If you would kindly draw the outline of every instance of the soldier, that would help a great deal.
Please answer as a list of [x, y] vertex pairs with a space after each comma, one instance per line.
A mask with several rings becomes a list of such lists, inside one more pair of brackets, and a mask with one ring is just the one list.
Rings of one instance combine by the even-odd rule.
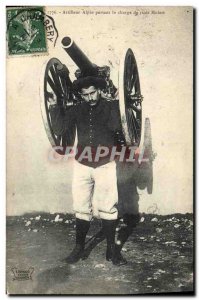
[[[117, 179], [116, 174], [116, 164], [114, 160], [110, 161], [110, 152], [104, 151], [106, 146], [108, 150], [115, 145], [115, 134], [121, 127], [118, 101], [108, 101], [102, 98], [101, 94], [106, 85], [105, 80], [101, 78], [92, 76], [88, 76], [83, 78], [79, 78], [73, 82], [73, 87], [74, 91], [80, 93], [83, 100], [82, 103], [73, 107], [67, 111], [65, 116], [62, 115], [59, 107], [55, 98], [50, 99], [50, 112], [53, 129], [55, 134], [59, 135], [63, 135], [71, 124], [75, 124], [77, 129], [78, 142], [77, 149], [78, 151], [75, 158], [72, 188], [73, 199], [73, 203], [76, 219], [76, 245], [70, 254], [67, 258], [67, 263], [74, 263], [80, 260], [83, 256], [86, 236], [90, 226], [90, 222], [93, 216], [97, 216], [101, 218], [103, 231], [107, 241], [106, 259], [116, 265], [122, 265], [127, 263], [125, 259], [121, 256], [120, 250], [115, 243], [115, 234], [118, 215], [117, 203], [118, 203]], [[104, 152], [100, 152], [103, 148]]]

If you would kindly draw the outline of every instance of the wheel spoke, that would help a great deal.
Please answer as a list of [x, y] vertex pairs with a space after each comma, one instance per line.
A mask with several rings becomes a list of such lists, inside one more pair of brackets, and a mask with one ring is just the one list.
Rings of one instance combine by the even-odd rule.
[[62, 83], [62, 79], [59, 75], [58, 78], [61, 88], [62, 94], [63, 95], [65, 95], [65, 90]]
[[137, 120], [134, 114], [133, 115], [134, 122], [135, 124], [137, 129], [139, 130], [140, 129], [140, 125]]
[[67, 94], [67, 90], [65, 82], [63, 79], [63, 76], [59, 76], [59, 78], [62, 88], [63, 94], [66, 95]]
[[130, 104], [130, 106], [136, 113], [140, 113], [141, 112], [141, 108], [139, 108], [132, 104]]
[[133, 124], [132, 119], [130, 112], [130, 109], [128, 109], [126, 114], [127, 116], [127, 120], [128, 128], [130, 129], [131, 137], [131, 139], [134, 134], [134, 128], [132, 128]]
[[126, 75], [126, 82], [127, 88], [127, 92], [130, 93], [132, 88], [131, 89], [132, 83], [131, 84], [132, 80], [132, 75], [130, 71], [128, 71]]
[[50, 76], [48, 74], [47, 79], [47, 81], [53, 91], [56, 95], [58, 97], [59, 96], [59, 92], [57, 87], [53, 81], [52, 80]]
[[131, 93], [134, 85], [134, 83], [136, 79], [135, 76], [136, 78], [136, 65], [133, 60], [133, 57], [131, 56], [129, 57], [131, 58], [129, 64], [127, 65], [128, 71], [127, 75], [128, 89], [129, 93]]
[[60, 135], [58, 135], [56, 139], [57, 140], [57, 144], [60, 145], [61, 143], [62, 136]]
[[132, 110], [130, 110], [132, 109], [128, 110], [131, 123], [132, 125], [133, 123], [133, 131], [135, 140], [137, 143], [138, 138], [138, 134], [136, 125], [134, 115]]
[[[131, 127], [131, 131], [130, 131], [132, 135], [131, 137], [132, 139], [135, 138], [135, 142], [138, 143], [139, 143], [141, 131], [141, 125], [136, 118], [132, 110], [130, 109], [128, 109], [128, 124], [130, 129]], [[132, 127], [133, 125], [133, 129]]]
[[138, 77], [136, 72], [135, 74], [132, 74], [131, 83], [131, 89], [130, 89], [132, 93], [133, 87], [135, 87]]
[[55, 65], [54, 65], [50, 67], [50, 72], [52, 76], [54, 82], [57, 87], [61, 92], [62, 90], [62, 89], [61, 85], [59, 81], [58, 75], [56, 71]]
[[129, 88], [128, 89], [128, 93], [131, 94], [133, 90], [134, 87], [135, 89], [135, 84], [138, 78], [136, 70], [136, 68], [135, 64], [131, 65], [133, 66], [132, 71], [130, 74], [128, 80], [127, 78]]
[[65, 147], [67, 143], [67, 140], [66, 135], [62, 135], [62, 146]]

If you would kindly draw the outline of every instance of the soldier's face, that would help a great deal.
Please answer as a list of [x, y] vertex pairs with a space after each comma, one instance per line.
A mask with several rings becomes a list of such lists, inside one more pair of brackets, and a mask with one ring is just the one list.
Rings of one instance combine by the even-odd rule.
[[94, 87], [95, 86], [91, 86], [87, 88], [82, 88], [81, 93], [81, 95], [84, 101], [85, 100], [88, 104], [89, 102], [89, 105], [93, 106], [97, 104], [100, 98], [100, 90]]

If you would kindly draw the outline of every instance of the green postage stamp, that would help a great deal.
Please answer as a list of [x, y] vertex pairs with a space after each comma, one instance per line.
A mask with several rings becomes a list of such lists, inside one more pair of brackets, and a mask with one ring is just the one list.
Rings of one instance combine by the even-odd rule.
[[44, 20], [44, 16], [45, 16], [43, 7], [31, 7], [27, 8], [21, 7], [17, 8], [7, 8], [7, 47], [9, 55], [15, 55], [39, 53], [47, 52], [47, 47], [46, 34]]

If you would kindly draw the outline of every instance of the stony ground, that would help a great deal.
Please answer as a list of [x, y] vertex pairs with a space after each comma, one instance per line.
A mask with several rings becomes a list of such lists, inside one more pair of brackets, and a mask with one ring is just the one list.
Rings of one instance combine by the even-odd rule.
[[[181, 214], [165, 216], [153, 215], [141, 215], [141, 220], [123, 247], [122, 253], [128, 261], [128, 265], [118, 267], [104, 260], [106, 241], [91, 237], [100, 231], [100, 220], [93, 220], [88, 238], [91, 239], [88, 243], [87, 259], [81, 261], [74, 265], [68, 265], [65, 261], [66, 256], [71, 250], [74, 244], [75, 228], [75, 221], [72, 215], [54, 214], [31, 214], [18, 217], [7, 217], [7, 293], [12, 294], [128, 294], [193, 292], [193, 216], [189, 214]], [[14, 280], [14, 274], [12, 268], [19, 270], [27, 270], [33, 266], [32, 280]], [[117, 230], [125, 226], [121, 220]]]

